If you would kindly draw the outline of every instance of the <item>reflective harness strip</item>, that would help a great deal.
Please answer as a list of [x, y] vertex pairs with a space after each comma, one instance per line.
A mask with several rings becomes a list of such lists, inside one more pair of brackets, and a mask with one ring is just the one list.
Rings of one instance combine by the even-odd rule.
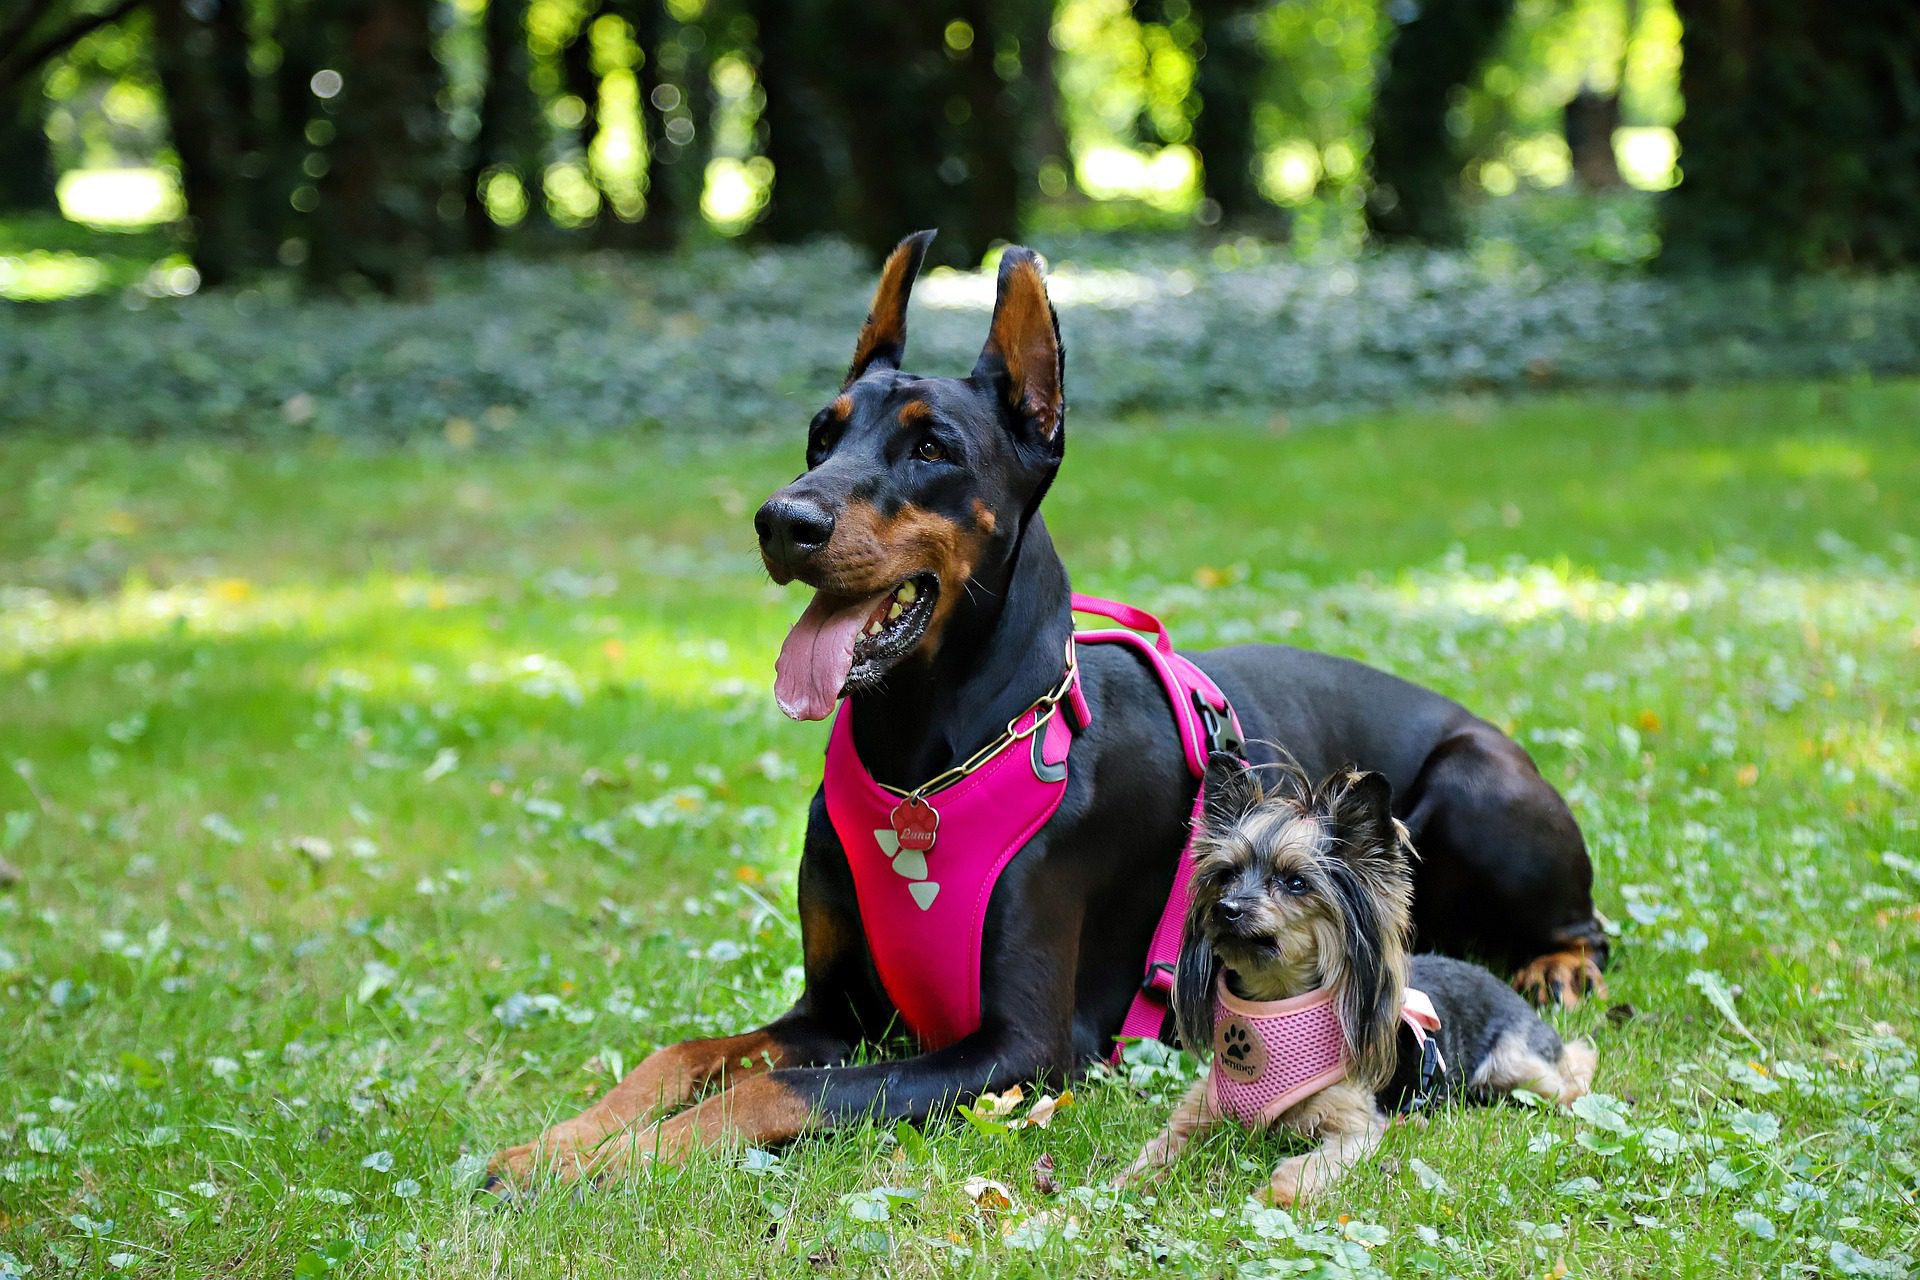
[[[852, 738], [851, 702], [842, 702], [829, 739], [824, 784], [828, 812], [852, 871], [864, 932], [879, 980], [907, 1026], [925, 1049], [938, 1049], [971, 1033], [980, 1026], [980, 965], [986, 910], [999, 875], [1056, 810], [1064, 794], [1072, 735], [1088, 728], [1092, 715], [1075, 676], [1061, 713], [1035, 731], [1030, 710], [1015, 725], [1028, 731], [972, 772], [924, 798], [939, 816], [928, 848], [904, 847], [893, 813], [901, 799], [875, 783], [859, 760]], [[1188, 768], [1198, 784], [1212, 750], [1242, 751], [1238, 721], [1219, 687], [1191, 661], [1176, 653], [1164, 627], [1154, 615], [1126, 604], [1075, 594], [1073, 610], [1106, 617], [1122, 627], [1076, 634], [1075, 644], [1123, 644], [1144, 657], [1171, 704]], [[1202, 801], [1197, 785], [1187, 839], [1179, 855], [1171, 891], [1148, 947], [1145, 974], [1121, 1025], [1120, 1040], [1161, 1037], [1164, 1031]]]

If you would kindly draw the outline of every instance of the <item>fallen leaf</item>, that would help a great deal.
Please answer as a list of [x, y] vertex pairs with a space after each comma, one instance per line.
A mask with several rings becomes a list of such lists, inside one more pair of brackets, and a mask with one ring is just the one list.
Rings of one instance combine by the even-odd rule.
[[976, 1101], [973, 1108], [976, 1113], [985, 1118], [995, 1118], [1010, 1114], [1025, 1098], [1023, 1087], [1017, 1084], [1002, 1093], [982, 1093]]
[[1056, 1097], [1050, 1094], [1044, 1095], [1036, 1102], [1026, 1116], [1008, 1122], [1008, 1128], [1015, 1129], [1030, 1126], [1044, 1128], [1049, 1126], [1058, 1110], [1073, 1105], [1073, 1093], [1069, 1090]]
[[978, 1176], [971, 1176], [964, 1181], [962, 1189], [980, 1211], [986, 1213], [999, 1213], [1011, 1210], [1013, 1203], [1013, 1198], [1009, 1189], [1002, 1182]]
[[1051, 1154], [1043, 1152], [1035, 1161], [1032, 1167], [1033, 1186], [1037, 1194], [1051, 1196], [1058, 1194], [1060, 1187], [1055, 1175], [1055, 1163]]

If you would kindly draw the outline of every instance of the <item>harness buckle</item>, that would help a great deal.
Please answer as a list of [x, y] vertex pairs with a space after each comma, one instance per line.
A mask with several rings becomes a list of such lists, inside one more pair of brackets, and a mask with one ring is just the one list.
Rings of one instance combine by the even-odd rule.
[[1403, 1103], [1402, 1112], [1411, 1115], [1427, 1107], [1431, 1102], [1437, 1091], [1441, 1069], [1441, 1059], [1435, 1039], [1430, 1035], [1421, 1040], [1421, 1057], [1417, 1081], [1411, 1094]]
[[1165, 994], [1171, 992], [1176, 965], [1166, 962], [1153, 962], [1148, 965], [1147, 972], [1140, 985], [1141, 991], [1153, 994]]
[[1245, 755], [1245, 744], [1235, 728], [1230, 704], [1217, 708], [1210, 703], [1201, 689], [1196, 687], [1190, 692], [1206, 738], [1209, 753], [1225, 752], [1242, 759]]

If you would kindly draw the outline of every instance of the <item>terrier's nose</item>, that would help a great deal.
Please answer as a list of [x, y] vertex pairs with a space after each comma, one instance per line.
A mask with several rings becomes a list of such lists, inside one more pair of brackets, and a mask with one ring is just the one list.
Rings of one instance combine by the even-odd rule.
[[1237, 926], [1245, 916], [1245, 906], [1239, 899], [1225, 898], [1216, 903], [1213, 914], [1217, 923], [1228, 927]]
[[835, 524], [833, 514], [811, 499], [775, 496], [767, 501], [756, 514], [754, 524], [764, 555], [773, 571], [790, 576], [803, 567], [806, 560], [823, 548], [831, 538]]

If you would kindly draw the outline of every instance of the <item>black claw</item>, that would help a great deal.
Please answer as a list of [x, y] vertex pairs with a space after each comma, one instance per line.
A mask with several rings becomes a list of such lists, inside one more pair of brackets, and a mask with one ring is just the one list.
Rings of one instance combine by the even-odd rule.
[[1552, 1002], [1558, 1003], [1563, 999], [1564, 985], [1560, 979], [1554, 979], [1547, 985]]

